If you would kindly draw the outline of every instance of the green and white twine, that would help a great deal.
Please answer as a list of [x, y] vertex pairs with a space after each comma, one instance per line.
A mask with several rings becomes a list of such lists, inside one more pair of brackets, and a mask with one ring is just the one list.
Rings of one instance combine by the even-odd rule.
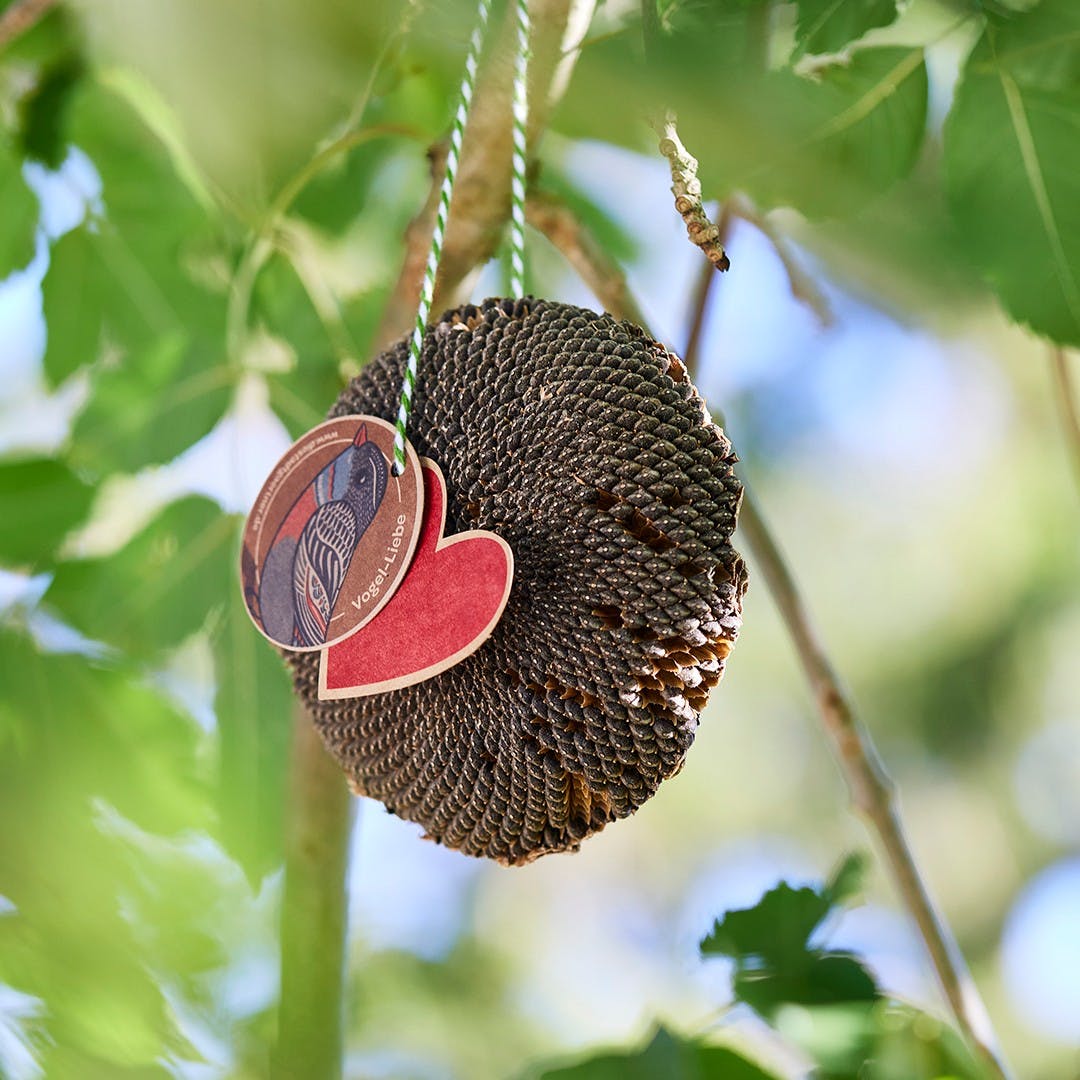
[[[432, 303], [437, 272], [441, 257], [451, 199], [482, 46], [490, 10], [490, 0], [479, 0], [477, 21], [470, 39], [464, 76], [460, 87], [458, 104], [451, 131], [446, 167], [441, 187], [434, 231], [425, 270], [415, 325], [410, 341], [409, 356], [404, 377], [395, 429], [393, 474], [400, 475], [404, 472], [406, 434], [422, 347]], [[524, 289], [524, 241], [527, 101], [526, 81], [530, 27], [527, 0], [515, 0], [517, 11], [517, 44], [513, 90], [513, 137], [511, 227], [511, 292], [514, 297], [522, 297]]]
[[511, 263], [510, 290], [512, 297], [519, 298], [524, 295], [524, 242], [526, 175], [526, 133], [528, 117], [527, 70], [529, 52], [530, 20], [527, 0], [517, 0], [517, 40], [513, 92], [513, 136], [511, 205], [510, 252]]

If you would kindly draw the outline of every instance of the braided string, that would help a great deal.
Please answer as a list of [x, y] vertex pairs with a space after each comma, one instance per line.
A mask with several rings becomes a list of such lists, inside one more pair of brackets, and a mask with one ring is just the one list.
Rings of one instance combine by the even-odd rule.
[[527, 74], [529, 53], [530, 19], [527, 0], [516, 0], [518, 34], [513, 87], [513, 136], [510, 247], [511, 272], [510, 277], [510, 295], [520, 299], [524, 294], [524, 247], [526, 168], [526, 133], [528, 117]]
[[407, 422], [411, 408], [421, 349], [433, 299], [436, 275], [441, 256], [447, 220], [468, 112], [471, 104], [479, 58], [490, 9], [490, 0], [479, 0], [477, 21], [470, 39], [464, 76], [460, 87], [458, 104], [453, 123], [445, 172], [441, 187], [434, 231], [426, 265], [415, 327], [410, 341], [409, 356], [402, 386], [393, 451], [394, 455], [393, 474], [401, 475], [405, 467], [405, 449]]

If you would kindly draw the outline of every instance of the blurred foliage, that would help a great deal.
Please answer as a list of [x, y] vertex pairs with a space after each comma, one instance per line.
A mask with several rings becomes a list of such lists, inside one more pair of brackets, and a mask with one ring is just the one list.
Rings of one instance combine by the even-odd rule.
[[[727, 911], [700, 944], [703, 958], [726, 957], [734, 961], [732, 985], [735, 1000], [752, 1008], [809, 1057], [819, 1080], [937, 1080], [943, 1078], [979, 1080], [980, 1072], [954, 1032], [920, 1011], [889, 1000], [881, 993], [872, 974], [855, 955], [820, 945], [821, 927], [860, 889], [865, 864], [860, 856], [848, 856], [825, 886], [792, 888], [784, 881], [764, 894], [754, 907]], [[612, 1080], [621, 1077], [748, 1080], [776, 1075], [730, 1048], [684, 1038], [662, 1029], [640, 1053], [601, 1054], [569, 1067], [543, 1072], [543, 1080]]]
[[66, 561], [55, 573], [45, 600], [70, 624], [92, 639], [114, 644], [129, 655], [142, 658], [176, 645], [203, 625], [209, 612], [231, 595], [234, 523], [207, 499], [190, 498], [174, 503], [122, 549], [107, 557]]
[[932, 1080], [941, 1076], [978, 1078], [981, 1074], [953, 1032], [911, 1008], [886, 1001], [870, 972], [856, 956], [817, 944], [821, 925], [861, 887], [862, 859], [850, 855], [825, 886], [793, 888], [784, 882], [765, 893], [753, 908], [728, 911], [701, 943], [702, 956], [727, 956], [735, 961], [733, 989], [736, 999], [750, 1006], [812, 1057], [822, 1080]]
[[731, 1049], [684, 1039], [661, 1028], [646, 1047], [638, 1053], [613, 1053], [592, 1058], [579, 1064], [544, 1072], [541, 1080], [653, 1080], [660, 1077], [672, 1080], [775, 1080], [774, 1076]]
[[67, 466], [56, 460], [45, 458], [0, 463], [0, 559], [6, 565], [34, 569], [50, 564], [51, 557], [69, 531], [85, 519], [92, 501], [93, 489], [80, 481]]
[[[472, 20], [472, 2], [310, 4], [281, 0], [194, 5], [179, 0], [71, 0], [0, 51], [0, 280], [46, 250], [44, 379], [50, 390], [86, 389], [66, 440], [0, 459], [0, 568], [40, 581], [45, 596], [0, 614], [0, 813], [0, 981], [40, 1002], [20, 1032], [49, 1077], [177, 1076], [185, 1062], [222, 1076], [263, 1076], [274, 1026], [275, 977], [249, 976], [263, 996], [235, 992], [253, 966], [273, 964], [291, 692], [278, 656], [250, 627], [236, 587], [237, 515], [204, 496], [174, 498], [88, 552], [83, 541], [110, 517], [109, 494], [133, 475], [151, 477], [234, 415], [252, 386], [293, 437], [314, 424], [368, 354], [401, 262], [403, 233], [428, 191], [427, 145], [444, 134]], [[1012, 316], [1055, 341], [1080, 345], [1080, 11], [1073, 0], [1020, 4], [877, 0], [658, 0], [647, 51], [638, 3], [600, 5], [537, 163], [537, 184], [569, 205], [616, 260], [647, 256], [637, 230], [566, 165], [583, 138], [634, 151], [651, 147], [645, 114], [674, 107], [709, 198], [745, 192], [762, 212], [788, 207], [800, 214], [823, 259], [904, 290], [979, 296], [982, 280]], [[852, 891], [852, 867], [822, 889], [777, 886], [752, 909], [726, 912], [702, 948], [733, 961], [735, 993], [830, 1077], [975, 1076], [953, 1035], [932, 1018], [886, 998], [862, 959], [821, 945], [821, 927]], [[457, 1075], [507, 1074], [547, 1044], [513, 1008], [510, 974], [466, 943], [438, 962], [385, 952], [360, 957], [350, 999], [350, 1042], [357, 1054], [407, 1042], [419, 1016], [444, 1017], [426, 1053], [457, 1043]], [[909, 728], [931, 753], [968, 757], [985, 733], [991, 699], [1030, 622], [1017, 620], [877, 675], [869, 690], [888, 726]], [[545, 1076], [769, 1077], [738, 1049], [663, 1029], [641, 1051], [607, 1055]], [[44, 173], [86, 200], [80, 223], [47, 235], [31, 185]], [[963, 72], [942, 133], [933, 114], [927, 55], [944, 44], [957, 50]], [[1017, 602], [1043, 622], [1059, 609], [1051, 574]], [[74, 191], [78, 162], [88, 162], [101, 194]], [[501, 1038], [509, 1047], [495, 1069], [485, 1054]]]
[[29, 263], [33, 249], [36, 208], [34, 199], [21, 174], [21, 163], [17, 155], [0, 139], [0, 203], [5, 209], [0, 221], [0, 277]]
[[727, 956], [737, 961], [733, 985], [735, 995], [768, 1019], [774, 1019], [779, 1008], [788, 1003], [807, 1006], [875, 1001], [878, 995], [874, 981], [855, 957], [809, 946], [811, 937], [840, 901], [857, 888], [861, 872], [859, 860], [853, 857], [842, 865], [832, 880], [822, 890], [804, 886], [795, 890], [783, 882], [765, 894], [754, 908], [727, 912], [701, 943], [702, 956]]
[[[143, 936], [184, 934], [176, 920], [144, 923], [126, 918], [126, 899], [160, 886], [142, 865], [131, 865], [102, 822], [103, 813], [129, 815], [145, 828], [166, 833], [208, 824], [208, 815], [195, 777], [192, 723], [121, 668], [92, 665], [79, 655], [44, 656], [21, 635], [5, 632], [2, 643], [5, 665], [4, 697], [0, 705], [0, 799], [5, 827], [0, 843], [4, 895], [17, 907], [18, 915], [0, 920], [0, 979], [47, 1001], [49, 1018], [44, 1064], [48, 1076], [90, 1076], [106, 1070], [149, 1069], [166, 1053], [183, 1053], [188, 1047], [174, 1024], [162, 987], [148, 966]], [[187, 940], [180, 951], [185, 964], [161, 969], [172, 979], [200, 961]], [[36, 797], [43, 775], [48, 777], [49, 799]]]

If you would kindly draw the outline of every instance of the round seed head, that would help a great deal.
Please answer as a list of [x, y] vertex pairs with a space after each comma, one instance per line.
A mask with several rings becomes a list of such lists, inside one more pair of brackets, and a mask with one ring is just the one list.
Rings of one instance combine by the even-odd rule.
[[[635, 811], [683, 762], [710, 691], [719, 681], [739, 628], [747, 572], [730, 543], [741, 494], [730, 443], [709, 418], [680, 361], [637, 326], [570, 305], [529, 299], [487, 301], [448, 312], [426, 335], [409, 426], [411, 443], [441, 466], [447, 481], [446, 534], [477, 528], [499, 533], [515, 552], [515, 577], [505, 613], [490, 639], [473, 655], [432, 680], [359, 700], [318, 701], [318, 654], [288, 654], [298, 691], [357, 792], [382, 800], [390, 811], [421, 824], [433, 839], [470, 854], [518, 865], [550, 852], [576, 849], [584, 837]], [[408, 347], [404, 339], [371, 362], [340, 396], [331, 413], [395, 417]]]

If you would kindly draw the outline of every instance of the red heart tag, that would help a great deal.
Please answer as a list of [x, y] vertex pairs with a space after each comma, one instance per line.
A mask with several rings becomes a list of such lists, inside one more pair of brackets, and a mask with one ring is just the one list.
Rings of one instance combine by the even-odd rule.
[[390, 601], [361, 630], [321, 651], [319, 699], [336, 699], [366, 696], [412, 685], [441, 673], [472, 654], [491, 635], [508, 601], [513, 575], [513, 553], [504, 539], [488, 531], [472, 530], [449, 537], [444, 536], [446, 509], [445, 481], [438, 464], [422, 458], [425, 505], [419, 540], [410, 566]]

